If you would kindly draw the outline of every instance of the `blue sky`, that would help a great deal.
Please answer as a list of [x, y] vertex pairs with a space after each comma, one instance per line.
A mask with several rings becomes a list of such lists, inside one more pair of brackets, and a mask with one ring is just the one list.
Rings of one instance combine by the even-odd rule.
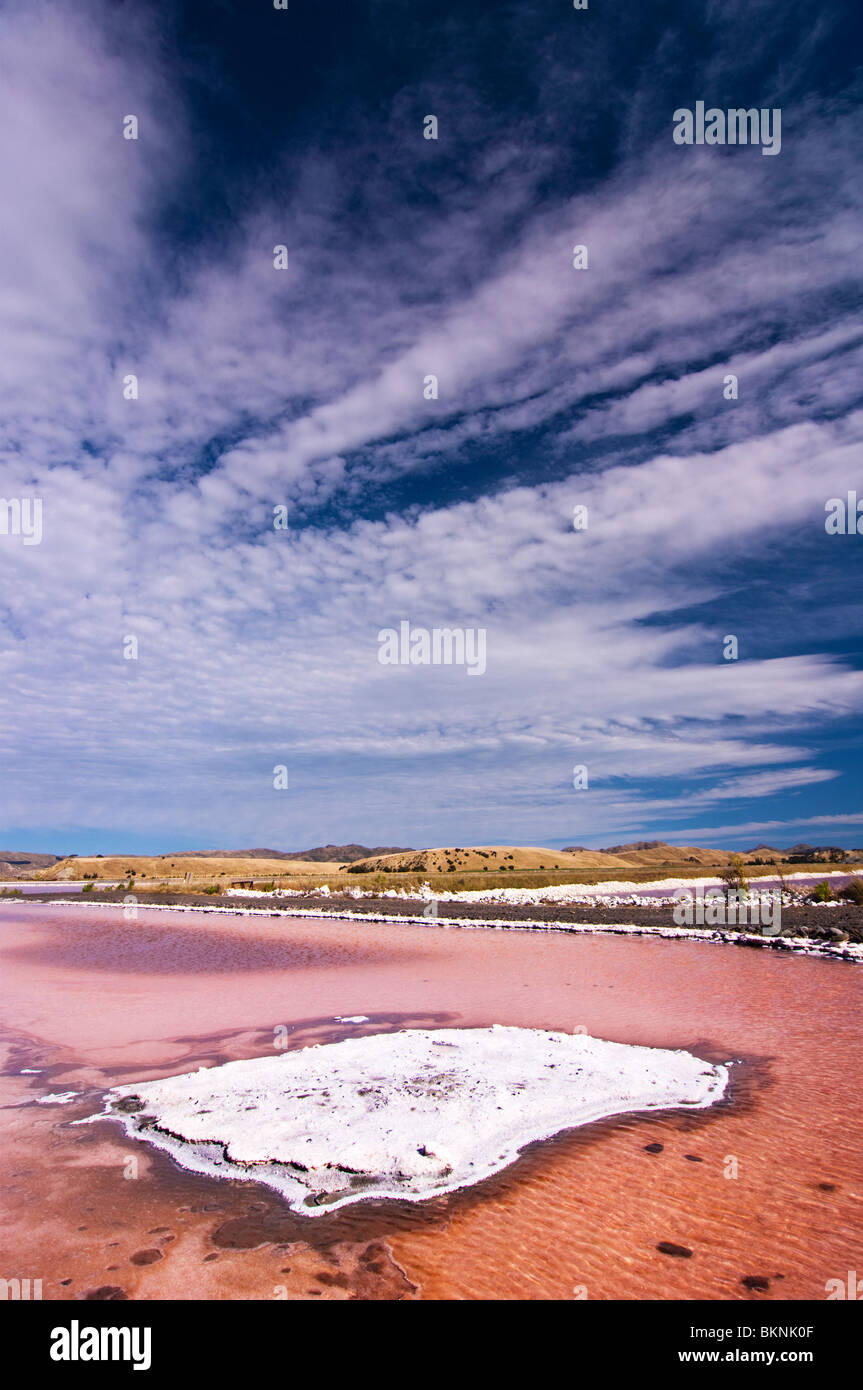
[[[863, 487], [860, 16], [843, 0], [815, 7], [790, 0], [592, 5], [290, 1], [288, 12], [236, 2], [63, 5], [0, 3], [1, 218], [0, 497], [43, 499], [42, 543], [0, 534], [1, 845], [77, 853], [263, 845], [292, 850], [320, 843], [605, 845], [643, 837], [738, 847], [762, 842], [863, 845], [861, 536], [825, 533], [825, 502]], [[382, 667], [377, 633], [401, 623], [486, 629], [487, 672], [472, 680], [462, 666]], [[673, 111], [696, 104], [782, 110], [782, 148], [675, 145]], [[588, 246], [589, 268], [573, 270], [573, 245]], [[588, 529], [572, 529], [574, 506], [588, 506]], [[722, 659], [726, 635], [738, 637], [739, 660]], [[140, 120], [136, 142], [121, 135], [128, 113]], [[573, 788], [573, 765], [588, 767], [588, 788]], [[422, 138], [426, 115], [438, 117], [438, 140]], [[288, 246], [288, 270], [273, 269], [277, 244]], [[289, 507], [289, 528], [273, 529], [276, 506]], [[738, 400], [723, 397], [726, 375], [738, 376]], [[288, 767], [288, 788], [273, 788], [274, 766]], [[122, 395], [128, 373], [138, 376], [138, 400]], [[438, 377], [438, 399], [423, 397], [426, 375]]]

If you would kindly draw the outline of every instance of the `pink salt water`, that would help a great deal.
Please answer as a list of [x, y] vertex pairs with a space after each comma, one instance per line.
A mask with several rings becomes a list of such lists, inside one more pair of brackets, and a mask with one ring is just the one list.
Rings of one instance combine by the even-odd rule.
[[[4, 904], [0, 908], [0, 1091], [0, 1277], [43, 1279], [43, 1298], [238, 1298], [825, 1299], [827, 1281], [863, 1267], [863, 1108], [858, 1081], [863, 970], [852, 964], [687, 941], [139, 910], [134, 922], [110, 908]], [[277, 1195], [249, 1181], [221, 1181], [188, 1173], [108, 1120], [77, 1127], [71, 1121], [95, 1112], [107, 1087], [313, 1043], [404, 1027], [481, 1027], [495, 1023], [589, 1033], [615, 1041], [690, 1050], [712, 1061], [736, 1060], [728, 1097], [707, 1111], [613, 1117], [532, 1146], [505, 1172], [472, 1188], [424, 1203], [368, 1202], [310, 1220], [289, 1212]], [[79, 1092], [69, 1104], [37, 1104], [38, 1097]], [[337, 1023], [335, 1019], [362, 1015], [368, 1023]]]

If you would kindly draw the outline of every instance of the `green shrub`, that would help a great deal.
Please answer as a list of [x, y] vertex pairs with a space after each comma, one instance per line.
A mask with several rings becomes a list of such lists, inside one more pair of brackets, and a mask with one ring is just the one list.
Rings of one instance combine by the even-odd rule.
[[818, 902], [830, 902], [834, 901], [834, 896], [829, 884], [826, 880], [822, 880], [815, 886], [811, 895], [811, 901]]
[[83, 885], [82, 889], [82, 893], [89, 893], [93, 891], [95, 885], [92, 880]]
[[214, 885], [207, 886], [204, 890], [205, 893], [210, 895], [217, 894], [221, 894], [221, 886], [218, 884], [212, 884]]

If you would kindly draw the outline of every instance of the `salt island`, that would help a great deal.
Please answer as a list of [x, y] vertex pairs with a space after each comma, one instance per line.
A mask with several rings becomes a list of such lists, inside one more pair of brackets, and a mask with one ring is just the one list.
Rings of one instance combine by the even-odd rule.
[[497, 1025], [488, 1028], [404, 1031], [381, 1033], [208, 1068], [152, 1081], [115, 1087], [106, 1094], [104, 1114], [121, 1121], [130, 1135], [166, 1150], [183, 1168], [226, 1178], [245, 1178], [277, 1190], [295, 1211], [311, 1217], [371, 1197], [419, 1201], [476, 1183], [510, 1165], [526, 1145], [605, 1116], [677, 1107], [702, 1108], [717, 1102], [726, 1090], [728, 1070], [689, 1053], [603, 1041], [586, 1035]]

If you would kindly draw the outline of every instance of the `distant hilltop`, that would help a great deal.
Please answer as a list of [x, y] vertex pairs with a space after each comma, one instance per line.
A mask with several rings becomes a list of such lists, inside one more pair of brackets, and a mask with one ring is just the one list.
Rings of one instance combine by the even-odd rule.
[[696, 846], [676, 846], [660, 840], [643, 840], [604, 848], [601, 853], [619, 859], [623, 859], [631, 866], [646, 867], [673, 864], [694, 864], [706, 866], [713, 866], [726, 864], [730, 858], [731, 851], [701, 848]]
[[42, 853], [20, 851], [0, 850], [0, 879], [25, 879], [33, 876], [36, 872], [48, 868], [59, 861], [60, 856]]
[[[676, 848], [661, 840], [643, 840], [604, 848], [600, 852], [613, 854], [631, 851], [642, 851], [658, 849], [669, 849]], [[584, 848], [574, 846], [569, 849]]]
[[410, 854], [415, 852], [409, 847], [380, 847], [371, 848], [357, 844], [353, 844], [338, 846], [330, 844], [325, 846], [293, 853], [290, 857], [303, 860], [322, 862], [336, 862], [351, 863], [375, 856], [406, 853]]
[[777, 859], [787, 862], [842, 862], [847, 859], [859, 857], [863, 851], [859, 849], [845, 849], [835, 846], [824, 845], [814, 846], [807, 843], [800, 843], [788, 848], [782, 849], [763, 844], [742, 852], [743, 857], [756, 863]]
[[631, 867], [627, 861], [600, 851], [581, 850], [576, 852], [540, 847], [528, 847], [508, 845], [487, 845], [468, 847], [442, 847], [375, 855], [353, 862], [347, 870], [350, 874], [371, 873], [447, 873], [557, 871]]
[[188, 851], [173, 851], [157, 857], [174, 859], [183, 858], [199, 858], [214, 859], [218, 858], [245, 859], [264, 859], [273, 860], [294, 858], [294, 856], [284, 852], [263, 848], [252, 848], [252, 849]]
[[264, 848], [204, 851], [179, 851], [163, 857], [180, 858], [209, 858], [255, 859], [350, 863], [374, 855], [413, 852], [407, 847], [371, 847], [355, 844], [341, 846], [330, 844], [306, 850], [285, 852]]
[[[863, 850], [853, 849], [845, 850], [835, 846], [815, 846], [805, 843], [798, 844], [786, 849], [760, 844], [753, 848], [740, 851], [701, 848], [696, 846], [677, 846], [659, 840], [631, 842], [606, 848], [601, 853], [622, 857], [635, 864], [645, 865], [697, 863], [706, 865], [726, 864], [732, 853], [740, 853], [744, 859], [757, 863], [774, 860], [786, 862], [841, 862], [847, 858], [859, 856]], [[564, 852], [576, 852], [574, 845]]]

